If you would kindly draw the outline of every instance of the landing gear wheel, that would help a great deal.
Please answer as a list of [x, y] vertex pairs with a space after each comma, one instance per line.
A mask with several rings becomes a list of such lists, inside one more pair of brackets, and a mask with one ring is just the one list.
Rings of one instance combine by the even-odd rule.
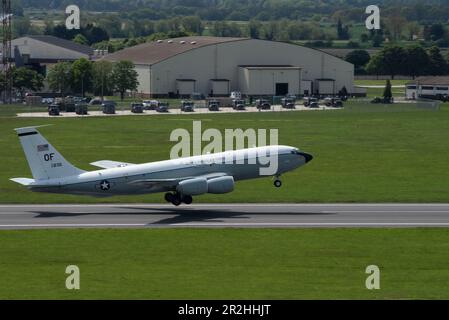
[[165, 197], [165, 201], [170, 203], [172, 202], [173, 194], [171, 193], [166, 193], [164, 199]]
[[280, 188], [282, 185], [282, 181], [278, 179], [274, 181], [274, 185], [276, 188]]
[[180, 198], [178, 198], [180, 197], [176, 195], [174, 196], [173, 197], [171, 203], [175, 206], [180, 206], [182, 202]]
[[165, 200], [170, 203], [176, 206], [177, 206], [181, 205], [182, 201], [181, 197], [177, 194], [170, 193], [166, 193], [165, 196]]
[[182, 200], [182, 202], [188, 205], [192, 204], [193, 200], [192, 196], [184, 196]]

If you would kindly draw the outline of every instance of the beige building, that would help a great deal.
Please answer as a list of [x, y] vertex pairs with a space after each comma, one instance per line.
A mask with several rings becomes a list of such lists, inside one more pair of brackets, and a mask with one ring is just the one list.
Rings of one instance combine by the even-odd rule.
[[279, 42], [242, 38], [192, 37], [174, 39], [162, 40], [143, 44], [108, 55], [105, 59], [112, 61], [128, 60], [134, 63], [139, 76], [139, 93], [156, 97], [161, 96], [190, 95], [194, 92], [217, 96], [227, 96], [233, 91], [239, 91], [246, 95], [271, 95], [336, 94], [344, 87], [351, 93], [354, 88], [354, 66], [343, 60], [321, 51], [297, 45]]
[[93, 49], [88, 46], [78, 44], [74, 42], [52, 36], [40, 35], [35, 36], [27, 36], [16, 39], [12, 41], [12, 57], [16, 66], [27, 66], [31, 67], [45, 76], [52, 65], [61, 61], [74, 61], [81, 58], [91, 59], [94, 53]]

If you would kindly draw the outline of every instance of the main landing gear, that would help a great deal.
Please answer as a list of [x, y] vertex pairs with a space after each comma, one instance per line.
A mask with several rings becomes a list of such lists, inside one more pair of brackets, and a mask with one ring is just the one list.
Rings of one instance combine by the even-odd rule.
[[178, 193], [166, 193], [165, 196], [165, 200], [170, 203], [171, 203], [176, 206], [178, 206], [182, 204], [183, 203], [188, 205], [192, 203], [194, 201], [193, 200], [192, 196], [186, 195], [182, 195]]
[[274, 186], [277, 188], [280, 188], [282, 185], [282, 181], [281, 181], [279, 176], [277, 176], [274, 182]]

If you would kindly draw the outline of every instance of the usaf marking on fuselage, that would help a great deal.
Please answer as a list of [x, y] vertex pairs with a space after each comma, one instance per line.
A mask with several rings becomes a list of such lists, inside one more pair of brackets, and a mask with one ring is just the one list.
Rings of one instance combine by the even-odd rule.
[[[282, 184], [279, 178], [283, 174], [302, 166], [313, 159], [312, 155], [300, 151], [296, 148], [287, 146], [271, 146], [238, 150], [179, 159], [140, 164], [134, 164], [107, 160], [94, 162], [90, 164], [103, 169], [89, 172], [77, 168], [68, 162], [39, 132], [36, 126], [16, 129], [32, 174], [34, 178], [14, 178], [10, 180], [25, 186], [32, 191], [39, 192], [62, 194], [85, 195], [100, 197], [107, 197], [117, 195], [124, 195], [147, 194], [165, 192], [165, 200], [177, 206], [183, 203], [192, 204], [192, 196], [210, 193], [215, 194], [223, 194], [232, 192], [236, 181], [266, 177], [266, 175], [261, 175], [261, 170], [264, 166], [261, 158], [268, 154], [276, 156], [277, 170], [272, 176], [276, 177], [274, 185], [279, 188]], [[228, 158], [246, 160], [232, 163], [219, 161]], [[254, 159], [261, 160], [253, 162]]]

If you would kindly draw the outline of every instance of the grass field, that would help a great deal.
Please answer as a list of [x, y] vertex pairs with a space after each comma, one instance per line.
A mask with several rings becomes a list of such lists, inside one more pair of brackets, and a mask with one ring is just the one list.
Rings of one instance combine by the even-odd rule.
[[11, 110], [6, 110], [0, 119], [0, 159], [2, 166], [0, 173], [0, 203], [87, 203], [110, 202], [162, 202], [162, 195], [135, 196], [104, 199], [58, 195], [35, 194], [8, 180], [13, 177], [30, 177], [30, 172], [14, 128], [34, 125], [55, 124], [40, 130], [69, 161], [86, 170], [95, 170], [88, 163], [105, 159], [137, 163], [167, 159], [174, 143], [169, 141], [170, 131], [176, 128], [192, 129], [192, 120], [203, 120], [203, 129], [214, 127], [222, 131], [226, 128], [252, 128], [279, 129], [279, 144], [297, 146], [314, 155], [315, 159], [309, 165], [284, 176], [284, 187], [275, 191], [269, 178], [238, 183], [236, 191], [229, 195], [197, 197], [195, 201], [202, 202], [426, 202], [447, 202], [449, 198], [449, 108], [445, 105], [439, 112], [425, 111], [394, 112], [395, 107], [382, 108], [393, 112], [360, 112], [367, 108], [349, 103], [346, 110], [309, 112], [259, 113], [209, 115], [126, 117], [102, 117], [67, 119], [21, 119], [11, 116]]
[[[449, 233], [444, 229], [283, 229], [279, 230], [255, 229], [216, 229], [212, 230], [172, 229], [145, 230], [72, 230], [0, 231], [0, 299], [249, 299], [449, 299], [449, 271], [447, 265], [449, 246]], [[81, 291], [70, 291], [65, 288], [65, 270], [68, 265], [77, 265], [80, 269]], [[369, 291], [365, 288], [366, 266], [375, 264], [381, 269], [380, 290]]]
[[[354, 85], [361, 86], [382, 86], [384, 87], [386, 84], [386, 80], [356, 80]], [[381, 97], [383, 96], [384, 88], [371, 88], [367, 88], [367, 96], [371, 98], [376, 97]], [[392, 92], [394, 97], [399, 98], [404, 98], [405, 96], [405, 87], [403, 88], [392, 88]], [[408, 82], [411, 80], [391, 80], [392, 87], [393, 86], [403, 86]]]

